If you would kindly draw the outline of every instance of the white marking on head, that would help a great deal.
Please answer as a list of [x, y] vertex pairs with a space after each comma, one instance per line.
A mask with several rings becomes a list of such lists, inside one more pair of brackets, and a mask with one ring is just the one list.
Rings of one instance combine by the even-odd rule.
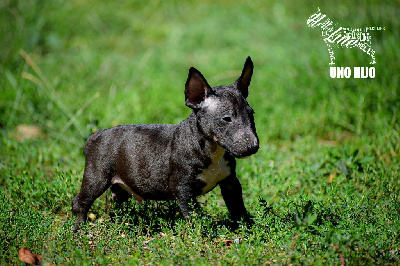
[[207, 108], [211, 111], [216, 110], [219, 106], [220, 102], [215, 98], [213, 97], [207, 97], [203, 102], [201, 105], [202, 108]]

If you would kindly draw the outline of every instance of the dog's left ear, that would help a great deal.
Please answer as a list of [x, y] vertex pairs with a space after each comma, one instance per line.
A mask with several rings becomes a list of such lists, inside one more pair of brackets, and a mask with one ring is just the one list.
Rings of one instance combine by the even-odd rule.
[[240, 92], [241, 90], [242, 95], [246, 98], [248, 97], [248, 88], [250, 84], [254, 66], [250, 56], [248, 56], [245, 63], [240, 77], [234, 82], [233, 86], [237, 88]]

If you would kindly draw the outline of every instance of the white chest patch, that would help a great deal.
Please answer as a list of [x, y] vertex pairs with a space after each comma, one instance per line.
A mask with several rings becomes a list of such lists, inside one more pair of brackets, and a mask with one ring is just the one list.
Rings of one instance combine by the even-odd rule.
[[228, 165], [228, 161], [223, 158], [225, 153], [225, 151], [222, 147], [218, 146], [212, 157], [212, 162], [207, 168], [202, 170], [202, 173], [198, 175], [198, 179], [206, 183], [202, 190], [202, 194], [206, 193], [215, 187], [218, 182], [226, 178], [230, 173], [230, 168]]

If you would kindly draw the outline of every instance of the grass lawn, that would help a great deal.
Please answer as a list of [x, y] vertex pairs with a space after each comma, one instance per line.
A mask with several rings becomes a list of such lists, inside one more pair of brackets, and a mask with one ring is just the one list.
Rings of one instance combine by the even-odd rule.
[[[239, 264], [370, 264], [400, 265], [400, 48], [400, 5], [398, 1], [311, 1], [242, 1], [76, 1], [26, 1], [0, 0], [0, 141], [0, 264], [19, 264], [18, 249], [24, 247], [42, 256], [43, 264]], [[184, 103], [184, 86], [189, 68], [193, 66], [200, 70], [212, 86], [230, 84], [237, 78], [248, 54], [252, 57], [255, 67], [248, 100], [254, 111], [261, 149], [254, 156], [238, 161], [237, 172], [243, 187], [245, 205], [254, 218], [254, 225], [234, 228], [218, 188], [198, 198], [204, 210], [187, 224], [176, 203], [147, 201], [140, 205], [132, 201], [116, 212], [114, 221], [110, 219], [109, 192], [100, 197], [91, 208], [90, 222], [77, 234], [71, 232], [74, 219], [70, 211], [72, 198], [79, 192], [84, 166], [83, 147], [87, 138], [95, 131], [121, 124], [144, 123], [179, 123], [191, 113]], [[383, 26], [385, 31], [371, 31], [372, 46], [376, 52], [375, 79], [332, 79], [329, 75], [329, 54], [318, 28], [307, 28], [307, 18], [319, 8], [334, 22], [344, 27]], [[370, 57], [358, 49], [335, 48], [337, 66], [354, 66], [369, 67]]]

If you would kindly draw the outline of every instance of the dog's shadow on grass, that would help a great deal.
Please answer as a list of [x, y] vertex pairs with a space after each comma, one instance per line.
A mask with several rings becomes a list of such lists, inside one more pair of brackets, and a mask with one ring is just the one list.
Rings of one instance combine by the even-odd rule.
[[[174, 230], [181, 225], [197, 227], [200, 223], [202, 228], [207, 228], [204, 236], [209, 238], [214, 236], [213, 231], [217, 237], [220, 227], [225, 227], [232, 232], [238, 228], [238, 223], [234, 222], [227, 216], [222, 216], [214, 217], [208, 214], [200, 207], [196, 208], [191, 218], [190, 217], [187, 221], [182, 214], [178, 204], [174, 201], [145, 201], [140, 204], [139, 205], [132, 199], [120, 205], [114, 204], [109, 204], [107, 211], [112, 223], [129, 225], [126, 230], [139, 231], [143, 234], [150, 235], [156, 235], [166, 230]], [[204, 230], [201, 230], [202, 234]]]

